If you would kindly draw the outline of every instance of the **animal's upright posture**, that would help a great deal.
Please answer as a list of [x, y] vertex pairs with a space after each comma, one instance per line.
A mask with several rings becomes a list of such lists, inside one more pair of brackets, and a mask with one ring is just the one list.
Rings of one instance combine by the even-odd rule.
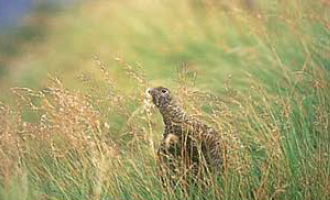
[[188, 176], [195, 181], [203, 178], [201, 174], [206, 172], [218, 175], [222, 166], [222, 156], [220, 146], [220, 140], [218, 134], [214, 129], [190, 116], [182, 109], [174, 98], [169, 89], [162, 87], [155, 88], [149, 89], [146, 92], [152, 97], [152, 101], [159, 110], [162, 115], [165, 128], [163, 135], [163, 140], [158, 151], [158, 155], [160, 159], [162, 167], [167, 175], [167, 179], [175, 176], [179, 180], [186, 180]]

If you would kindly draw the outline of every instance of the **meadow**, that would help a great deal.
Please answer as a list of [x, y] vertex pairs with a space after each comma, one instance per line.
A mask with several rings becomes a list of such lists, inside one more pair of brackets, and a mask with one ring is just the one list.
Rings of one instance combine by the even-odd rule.
[[136, 200], [167, 199], [185, 199], [184, 193], [167, 192], [160, 181], [156, 152], [162, 136], [163, 127], [161, 117], [157, 110], [147, 105], [144, 100], [146, 88], [161, 85], [169, 87], [188, 112], [212, 126], [219, 132], [223, 144], [224, 169], [219, 181], [209, 186], [207, 193], [192, 195], [197, 199], [330, 199], [330, 71], [330, 2], [326, 0], [259, 1], [255, 0], [215, 1], [211, 0], [155, 1], [106, 1], [100, 0], [85, 2], [53, 14], [43, 23], [48, 25], [41, 38], [28, 39], [19, 45], [20, 52], [5, 63], [10, 66], [0, 76], [0, 200], [31, 200], [132, 199]]

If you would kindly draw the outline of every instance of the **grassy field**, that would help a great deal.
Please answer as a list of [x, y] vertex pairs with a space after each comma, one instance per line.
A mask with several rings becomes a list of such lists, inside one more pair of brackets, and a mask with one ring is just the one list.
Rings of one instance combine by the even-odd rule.
[[84, 3], [57, 13], [46, 21], [47, 29], [41, 39], [22, 42], [20, 53], [5, 63], [10, 66], [0, 78], [0, 101], [0, 161], [0, 200], [71, 199], [141, 199], [183, 199], [185, 194], [165, 192], [159, 177], [159, 169], [155, 153], [162, 137], [162, 122], [159, 114], [144, 104], [144, 92], [146, 88], [161, 85], [171, 88], [179, 100], [189, 112], [218, 130], [222, 139], [224, 154], [224, 170], [218, 182], [211, 184], [205, 194], [192, 195], [197, 199], [330, 199], [330, 71], [330, 2], [325, 0], [260, 1], [236, 0], [229, 3], [214, 1], [148, 1], [109, 1], [97, 0]]

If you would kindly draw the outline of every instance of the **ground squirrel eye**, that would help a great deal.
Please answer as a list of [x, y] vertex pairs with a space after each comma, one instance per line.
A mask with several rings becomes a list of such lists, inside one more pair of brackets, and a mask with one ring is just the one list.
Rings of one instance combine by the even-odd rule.
[[166, 93], [168, 91], [164, 89], [163, 88], [162, 93]]

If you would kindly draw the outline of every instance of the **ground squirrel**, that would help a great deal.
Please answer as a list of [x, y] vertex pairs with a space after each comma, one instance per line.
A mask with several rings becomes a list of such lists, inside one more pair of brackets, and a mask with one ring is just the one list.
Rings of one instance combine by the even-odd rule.
[[148, 88], [147, 93], [151, 96], [152, 101], [159, 110], [162, 115], [165, 128], [162, 142], [158, 150], [158, 156], [169, 176], [182, 177], [186, 175], [180, 174], [180, 170], [176, 167], [180, 166], [184, 166], [184, 170], [181, 170], [193, 176], [194, 180], [197, 180], [202, 168], [203, 169], [218, 175], [220, 173], [222, 165], [222, 156], [220, 146], [220, 141], [218, 133], [212, 128], [189, 115], [181, 108], [173, 96], [169, 89], [162, 87], [158, 87], [154, 88]]

